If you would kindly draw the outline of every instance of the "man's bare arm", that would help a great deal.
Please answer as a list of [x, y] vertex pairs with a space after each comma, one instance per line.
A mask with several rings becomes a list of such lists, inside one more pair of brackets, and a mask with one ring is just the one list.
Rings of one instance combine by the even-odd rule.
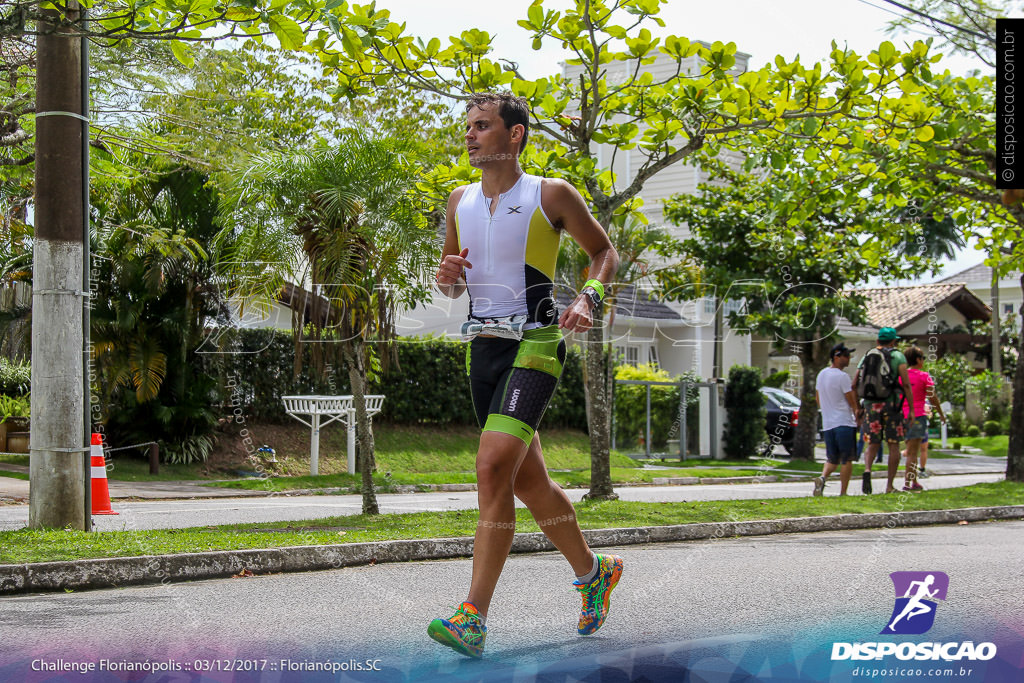
[[[589, 279], [596, 279], [604, 285], [612, 284], [619, 265], [618, 255], [602, 226], [596, 221], [579, 192], [570, 184], [562, 180], [546, 179], [542, 187], [542, 207], [555, 226], [565, 229], [590, 257]], [[590, 300], [581, 293], [562, 314], [559, 321], [560, 328], [582, 332], [592, 327], [593, 319]]]
[[464, 186], [453, 191], [448, 200], [446, 212], [446, 234], [441, 263], [435, 276], [435, 281], [441, 293], [451, 298], [458, 298], [466, 289], [466, 284], [463, 275], [463, 268], [471, 268], [472, 266], [468, 259], [468, 249], [459, 251], [458, 236], [455, 215], [458, 204], [465, 189]]

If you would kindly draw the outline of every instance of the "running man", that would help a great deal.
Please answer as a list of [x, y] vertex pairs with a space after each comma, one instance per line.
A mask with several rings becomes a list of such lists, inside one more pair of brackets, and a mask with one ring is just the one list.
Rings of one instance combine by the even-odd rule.
[[[888, 631], [895, 631], [895, 624], [905, 617], [908, 621], [915, 616], [926, 614], [932, 610], [929, 605], [922, 603], [922, 599], [934, 597], [938, 592], [938, 587], [934, 591], [928, 590], [935, 580], [935, 576], [930, 574], [922, 581], [917, 581], [911, 582], [906, 593], [903, 597], [910, 598], [902, 611], [892, 622], [888, 627]], [[914, 594], [915, 586], [917, 587], [917, 592]]]
[[[435, 282], [442, 293], [454, 299], [467, 290], [470, 297], [470, 319], [463, 326], [463, 337], [473, 339], [467, 349], [467, 366], [475, 411], [482, 430], [476, 463], [480, 519], [475, 536], [471, 583], [467, 597], [450, 619], [433, 619], [428, 628], [429, 637], [467, 656], [481, 657], [486, 635], [486, 618], [496, 584], [513, 542], [515, 523], [514, 496], [523, 502], [553, 545], [567, 558], [577, 579], [573, 584], [583, 597], [577, 633], [588, 636], [601, 627], [608, 613], [610, 594], [621, 576], [622, 558], [592, 553], [584, 538], [567, 495], [548, 476], [537, 428], [562, 371], [566, 351], [561, 331], [585, 333], [593, 324], [592, 312], [601, 304], [605, 284], [612, 281], [618, 266], [618, 255], [578, 191], [567, 182], [524, 174], [517, 161], [527, 141], [530, 112], [524, 99], [505, 94], [477, 94], [468, 101], [465, 139], [471, 164], [482, 171], [481, 182], [454, 189], [447, 203], [445, 246]], [[571, 305], [556, 318], [553, 286], [559, 239], [564, 230], [591, 256], [590, 279]]]

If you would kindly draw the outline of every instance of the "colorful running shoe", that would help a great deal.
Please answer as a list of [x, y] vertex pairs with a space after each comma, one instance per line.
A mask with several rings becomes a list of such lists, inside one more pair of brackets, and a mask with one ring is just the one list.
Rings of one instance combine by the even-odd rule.
[[436, 641], [451, 648], [461, 654], [479, 659], [482, 655], [487, 629], [482, 622], [475, 606], [468, 602], [463, 602], [458, 608], [455, 614], [449, 619], [434, 619], [428, 627], [428, 635]]
[[620, 579], [623, 567], [623, 561], [621, 557], [610, 555], [597, 555], [598, 563], [598, 574], [592, 582], [586, 584], [580, 583], [578, 579], [573, 584], [576, 590], [580, 592], [582, 597], [582, 605], [578, 628], [578, 634], [583, 635], [590, 635], [597, 631], [603, 624], [608, 614], [610, 594]]

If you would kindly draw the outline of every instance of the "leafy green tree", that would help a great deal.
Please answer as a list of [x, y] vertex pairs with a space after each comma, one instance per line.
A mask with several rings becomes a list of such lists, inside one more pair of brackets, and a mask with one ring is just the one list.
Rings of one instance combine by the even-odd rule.
[[763, 179], [723, 169], [695, 195], [677, 195], [666, 203], [665, 218], [690, 228], [691, 237], [684, 242], [684, 250], [703, 266], [703, 279], [724, 297], [743, 301], [742, 307], [729, 313], [731, 328], [761, 337], [801, 358], [802, 382], [800, 417], [792, 452], [794, 458], [813, 459], [818, 409], [815, 397], [816, 373], [828, 364], [828, 350], [837, 340], [835, 332], [841, 317], [856, 325], [866, 322], [863, 297], [847, 292], [876, 275], [890, 280], [918, 274], [931, 264], [925, 257], [905, 255], [898, 250], [913, 225], [894, 224], [883, 203], [848, 176], [826, 174], [807, 162], [803, 144], [795, 144], [771, 146], [770, 152], [780, 169]]
[[[709, 46], [678, 35], [655, 37], [649, 27], [665, 25], [658, 15], [662, 0], [577, 0], [564, 10], [550, 10], [537, 0], [520, 23], [538, 50], [547, 40], [559, 43], [570, 52], [571, 78], [554, 75], [533, 80], [524, 78], [513, 61], [491, 58], [492, 36], [475, 28], [451, 37], [445, 45], [440, 39], [418, 40], [374, 5], [344, 7], [341, 24], [334, 27], [336, 53], [325, 51], [324, 64], [337, 70], [339, 93], [357, 95], [398, 82], [462, 101], [472, 92], [505, 88], [527, 98], [534, 112], [531, 126], [558, 147], [529, 169], [565, 178], [581, 189], [597, 220], [612, 235], [616, 215], [630, 211], [644, 184], [660, 171], [703, 150], [712, 155], [729, 141], [739, 145], [754, 135], [773, 136], [795, 130], [804, 136], [817, 133], [825, 120], [844, 115], [858, 105], [868, 105], [884, 95], [909, 102], [898, 90], [927, 59], [927, 46], [920, 42], [902, 54], [887, 42], [865, 59], [849, 51], [834, 49], [829, 64], [809, 66], [777, 57], [773, 66], [735, 76], [736, 45], [717, 42]], [[586, 380], [591, 407], [591, 497], [613, 497], [608, 465], [610, 438], [610, 356], [603, 317], [599, 315], [588, 337]], [[628, 177], [618, 177], [597, 162], [600, 144], [639, 151], [641, 158]], [[659, 56], [674, 65], [670, 74], [656, 78], [644, 69]]]
[[[1017, 180], [1012, 178], [997, 179], [996, 100], [996, 79], [981, 72], [959, 77], [947, 70], [938, 74], [925, 69], [913, 83], [912, 91], [919, 104], [913, 111], [893, 102], [884, 102], [878, 111], [886, 125], [871, 127], [858, 126], [836, 135], [850, 144], [839, 161], [847, 165], [871, 164], [886, 186], [880, 190], [892, 196], [912, 194], [922, 199], [922, 211], [952, 216], [966, 235], [976, 237], [998, 277], [1024, 267], [1024, 191], [999, 189]], [[1021, 3], [1002, 0], [910, 0], [910, 6], [947, 23], [934, 22], [915, 14], [893, 23], [894, 31], [915, 23], [927, 26], [939, 37], [940, 46], [952, 52], [977, 58], [990, 67], [995, 67], [997, 50], [996, 19], [1022, 9]], [[1014, 374], [1012, 409], [1007, 465], [1007, 479], [1024, 482], [1024, 364], [1018, 363]], [[899, 131], [912, 131], [914, 135], [892, 135]]]
[[926, 369], [933, 377], [935, 381], [935, 391], [940, 401], [948, 401], [959, 410], [963, 410], [966, 403], [966, 379], [971, 375], [971, 366], [964, 354], [947, 353], [940, 358], [929, 364]]
[[256, 159], [238, 175], [238, 193], [241, 201], [252, 203], [269, 220], [279, 220], [298, 236], [308, 261], [310, 281], [316, 294], [311, 319], [316, 336], [338, 345], [350, 379], [356, 413], [364, 514], [378, 513], [372, 478], [374, 465], [372, 432], [366, 411], [365, 394], [372, 361], [372, 343], [389, 343], [394, 339], [396, 312], [428, 298], [423, 273], [436, 250], [436, 234], [412, 193], [416, 169], [406, 161], [402, 142], [386, 138], [375, 138], [352, 132], [342, 135], [338, 146], [306, 152], [270, 155]]

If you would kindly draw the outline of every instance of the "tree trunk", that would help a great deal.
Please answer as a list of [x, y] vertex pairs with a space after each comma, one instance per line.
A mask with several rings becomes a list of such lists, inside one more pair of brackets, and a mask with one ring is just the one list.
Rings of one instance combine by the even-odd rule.
[[[34, 274], [32, 340], [32, 411], [29, 527], [34, 528], [70, 528], [88, 530], [90, 520], [85, 511], [85, 462], [81, 449], [84, 442], [83, 349], [82, 263], [83, 255], [82, 228], [84, 222], [83, 173], [83, 122], [71, 116], [56, 114], [37, 118], [36, 129]], [[47, 12], [55, 23], [38, 22], [36, 100], [37, 112], [68, 112], [81, 114], [81, 39], [67, 36], [57, 25], [57, 13]]]
[[583, 498], [590, 499], [614, 500], [619, 497], [613, 490], [610, 474], [611, 397], [612, 363], [610, 348], [606, 348], [603, 312], [600, 308], [594, 312], [594, 326], [587, 334], [585, 345], [585, 387], [589, 400], [588, 426], [590, 433], [591, 461], [591, 479], [590, 490]]
[[[1008, 448], [1006, 477], [1008, 481], [1024, 482], [1024, 331], [1019, 336], [1018, 358], [1013, 381], [1012, 400]], [[1021, 313], [1022, 321], [1022, 330], [1024, 330], [1024, 309]], [[1024, 273], [1021, 277], [1021, 287], [1024, 292]]]
[[990, 341], [991, 339], [991, 371], [998, 376], [1002, 377], [1001, 346], [1001, 336], [999, 310], [999, 281], [1000, 279], [997, 268], [992, 268], [991, 295], [991, 303], [992, 313]]
[[380, 514], [372, 477], [375, 468], [374, 443], [372, 431], [366, 408], [366, 374], [363, 342], [357, 338], [343, 342], [343, 355], [349, 376], [356, 415], [356, 428], [357, 452], [356, 467], [361, 476], [362, 513], [372, 515]]
[[825, 366], [828, 349], [832, 346], [829, 340], [817, 340], [799, 343], [799, 356], [802, 366], [802, 378], [801, 403], [791, 457], [795, 459], [813, 460], [815, 443], [817, 439], [818, 408], [815, 395], [815, 382], [818, 371]]

